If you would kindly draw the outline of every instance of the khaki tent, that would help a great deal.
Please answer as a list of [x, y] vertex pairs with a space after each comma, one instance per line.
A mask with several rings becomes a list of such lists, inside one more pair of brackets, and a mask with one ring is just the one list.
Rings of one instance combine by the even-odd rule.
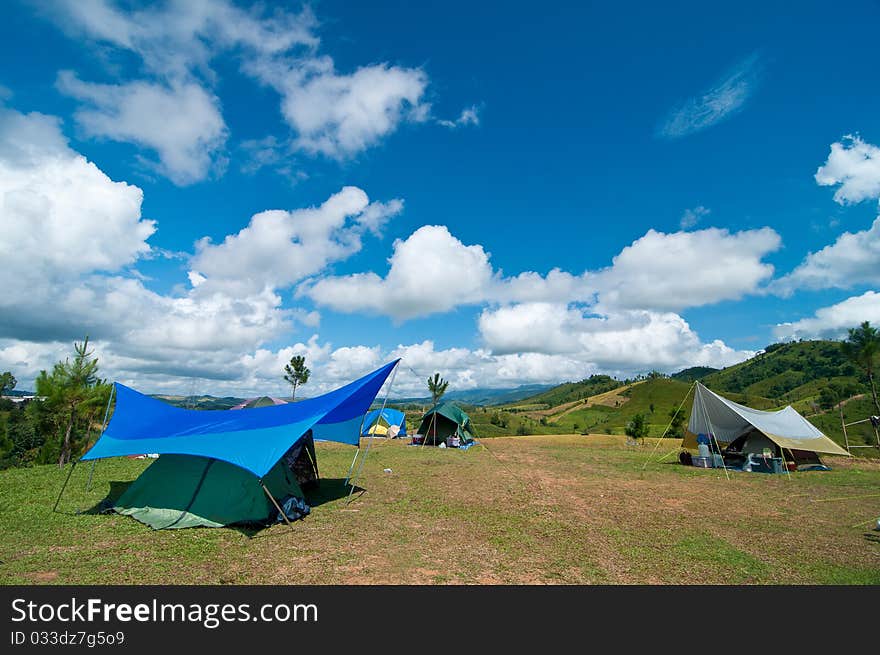
[[795, 461], [817, 460], [815, 453], [849, 456], [848, 452], [828, 437], [790, 406], [778, 411], [764, 411], [753, 409], [724, 398], [697, 382], [695, 386], [693, 405], [683, 444], [684, 448], [697, 449], [699, 435], [706, 435], [712, 443], [722, 449], [733, 446], [741, 453], [760, 453], [766, 447], [772, 447], [782, 457], [784, 449], [790, 452]]

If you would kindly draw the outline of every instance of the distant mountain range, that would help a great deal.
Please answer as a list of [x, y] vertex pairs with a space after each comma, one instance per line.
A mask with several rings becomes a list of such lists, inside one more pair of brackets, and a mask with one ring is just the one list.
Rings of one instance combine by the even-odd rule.
[[[511, 403], [538, 394], [555, 386], [543, 384], [529, 384], [511, 388], [482, 388], [451, 391], [444, 395], [444, 399], [468, 405], [498, 405]], [[158, 394], [153, 394], [152, 397], [162, 400], [174, 406], [204, 410], [213, 409], [228, 409], [242, 403], [248, 399], [233, 397], [215, 397], [208, 395], [194, 396], [185, 396]], [[409, 404], [422, 405], [431, 404], [431, 396], [391, 397], [388, 402], [394, 405], [404, 405]], [[382, 402], [380, 397], [376, 402]]]
[[[478, 388], [467, 390], [456, 390], [446, 393], [443, 397], [443, 401], [453, 401], [464, 404], [483, 406], [500, 405], [515, 402], [541, 393], [556, 386], [548, 384], [528, 384], [512, 388]], [[396, 404], [431, 404], [431, 396], [420, 396], [418, 397], [401, 397], [389, 399], [389, 403]]]

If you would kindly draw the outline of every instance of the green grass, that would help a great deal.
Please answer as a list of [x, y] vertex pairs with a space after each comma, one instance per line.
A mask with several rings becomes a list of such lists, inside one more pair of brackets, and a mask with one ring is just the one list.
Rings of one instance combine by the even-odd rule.
[[[876, 520], [880, 503], [880, 463], [828, 458], [834, 470], [781, 476], [735, 473], [727, 480], [722, 472], [648, 461], [654, 442], [627, 448], [620, 437], [562, 435], [491, 439], [467, 452], [411, 447], [393, 440], [374, 443], [360, 485], [366, 490], [346, 505], [341, 482], [353, 454], [349, 448], [320, 444], [318, 456], [324, 479], [320, 499], [309, 516], [290, 529], [280, 524], [254, 533], [230, 528], [153, 531], [126, 516], [83, 513], [107, 495], [112, 483], [133, 480], [150, 462], [124, 459], [98, 462], [91, 491], [85, 489], [90, 466], [78, 465], [57, 512], [51, 510], [67, 472], [50, 465], [0, 472], [0, 583], [364, 584], [395, 584], [744, 583], [877, 584], [880, 579], [880, 543], [868, 522]], [[664, 440], [658, 454], [670, 448]]]

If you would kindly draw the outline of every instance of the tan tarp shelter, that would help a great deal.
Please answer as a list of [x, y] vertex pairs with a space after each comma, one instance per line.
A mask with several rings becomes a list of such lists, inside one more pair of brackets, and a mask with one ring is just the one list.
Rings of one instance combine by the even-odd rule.
[[742, 436], [758, 431], [778, 446], [793, 451], [805, 451], [848, 456], [848, 452], [828, 437], [790, 406], [778, 411], [764, 411], [753, 409], [724, 398], [697, 382], [695, 387], [693, 406], [683, 444], [684, 448], [697, 449], [697, 434], [712, 435], [722, 449]]

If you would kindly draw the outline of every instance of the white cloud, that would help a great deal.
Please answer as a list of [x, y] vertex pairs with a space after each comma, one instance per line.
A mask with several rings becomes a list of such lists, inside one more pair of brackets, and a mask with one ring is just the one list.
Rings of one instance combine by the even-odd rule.
[[689, 307], [703, 306], [726, 300], [735, 300], [753, 292], [773, 274], [773, 266], [762, 261], [763, 257], [779, 248], [782, 240], [772, 228], [764, 228], [731, 233], [726, 229], [711, 228], [698, 231], [667, 234], [652, 229], [614, 257], [612, 266], [595, 274], [592, 280], [599, 292], [600, 305], [606, 307], [676, 311]]
[[531, 353], [550, 355], [564, 355], [602, 370], [636, 371], [654, 368], [670, 371], [697, 365], [725, 366], [745, 359], [752, 354], [748, 351], [735, 351], [718, 340], [704, 344], [681, 316], [673, 313], [661, 313], [641, 310], [599, 314], [586, 314], [581, 309], [563, 304], [541, 303], [526, 303], [482, 312], [479, 321], [480, 333], [488, 349], [496, 354]]
[[493, 275], [488, 255], [480, 245], [467, 246], [450, 234], [446, 226], [422, 226], [406, 239], [395, 241], [388, 274], [384, 279], [372, 272], [340, 277], [327, 277], [305, 285], [298, 290], [298, 295], [307, 296], [316, 302], [340, 311], [349, 312], [385, 313], [399, 320], [449, 311], [459, 305], [482, 302]]
[[867, 199], [880, 199], [880, 148], [865, 142], [858, 137], [849, 135], [839, 142], [833, 143], [827, 160], [816, 172], [815, 179], [818, 184], [824, 186], [840, 185], [834, 196], [834, 200], [841, 204], [857, 203]]
[[0, 108], [0, 254], [5, 270], [19, 281], [0, 294], [0, 304], [29, 291], [27, 287], [37, 279], [51, 284], [83, 272], [98, 270], [117, 270], [151, 251], [146, 241], [155, 230], [154, 222], [140, 218], [142, 191], [135, 186], [113, 181], [93, 164], [69, 148], [56, 118], [36, 113], [26, 114]]
[[301, 285], [297, 293], [338, 311], [378, 313], [400, 320], [450, 311], [458, 306], [485, 303], [530, 302], [565, 302], [596, 303], [598, 307], [671, 311], [736, 299], [757, 291], [760, 284], [772, 276], [773, 267], [761, 259], [781, 245], [779, 235], [770, 228], [733, 233], [715, 228], [698, 231], [667, 234], [651, 230], [623, 250], [607, 269], [575, 275], [554, 268], [545, 276], [529, 271], [508, 278], [494, 270], [482, 245], [465, 245], [444, 226], [422, 226], [405, 240], [395, 240], [389, 271], [384, 278], [373, 272], [323, 278]]
[[154, 83], [139, 81], [118, 85], [88, 83], [80, 80], [70, 71], [62, 71], [58, 77], [58, 87], [62, 92], [86, 103], [73, 114], [79, 126], [89, 136], [133, 143], [155, 152], [159, 161], [147, 163], [178, 185], [188, 185], [206, 178], [214, 166], [224, 164], [220, 154], [227, 137], [227, 129], [220, 112], [219, 99], [194, 82]]
[[707, 91], [700, 95], [690, 98], [670, 113], [658, 130], [658, 136], [669, 139], [674, 139], [690, 135], [704, 130], [729, 117], [742, 108], [753, 93], [757, 86], [760, 75], [760, 63], [758, 55], [751, 55], [740, 63]]
[[385, 222], [403, 209], [402, 200], [393, 200], [388, 203], [370, 203], [366, 193], [357, 187], [345, 187], [318, 207], [291, 211], [269, 210], [254, 215], [247, 226], [236, 234], [227, 236], [222, 243], [214, 244], [207, 238], [198, 243], [190, 266], [204, 281], [200, 283], [204, 288], [221, 289], [234, 294], [250, 294], [267, 287], [287, 287], [324, 269], [329, 263], [345, 259], [361, 249], [361, 235], [367, 231], [378, 233]]
[[445, 127], [452, 129], [467, 126], [478, 126], [480, 123], [479, 108], [475, 105], [473, 105], [462, 110], [462, 112], [456, 120], [441, 119], [436, 122]]
[[351, 74], [337, 74], [331, 57], [324, 56], [308, 59], [258, 59], [247, 64], [245, 69], [282, 94], [282, 112], [289, 125], [297, 131], [293, 147], [311, 154], [319, 154], [339, 159], [348, 158], [376, 144], [384, 137], [395, 131], [402, 121], [425, 121], [428, 107], [422, 101], [428, 82], [427, 76], [422, 70], [382, 64], [361, 67]]
[[770, 285], [771, 290], [785, 297], [797, 289], [849, 288], [859, 284], [880, 285], [880, 218], [879, 216], [868, 230], [852, 233], [846, 232], [840, 235], [834, 243], [814, 253], [809, 253], [802, 263], [793, 271]]
[[[90, 336], [101, 348], [112, 371], [132, 374], [195, 375], [224, 379], [237, 377], [234, 361], [240, 354], [289, 332], [294, 323], [315, 327], [321, 318], [316, 312], [282, 308], [281, 297], [266, 285], [240, 296], [212, 289], [204, 277], [194, 273], [189, 277], [194, 288], [187, 294], [163, 295], [149, 290], [135, 270], [127, 276], [120, 272], [152, 252], [147, 241], [155, 231], [155, 222], [141, 218], [142, 190], [110, 179], [96, 166], [69, 148], [55, 117], [0, 109], [0, 257], [13, 284], [5, 285], [0, 300], [0, 345], [2, 360], [25, 365], [21, 379], [32, 378], [45, 363], [73, 340]], [[373, 229], [378, 219], [370, 215], [366, 229]]]
[[[161, 89], [166, 97], [173, 93], [180, 106], [184, 89], [192, 95], [198, 78], [212, 82], [217, 77], [210, 64], [219, 53], [235, 53], [245, 73], [276, 90], [281, 96], [281, 114], [296, 133], [289, 145], [295, 150], [345, 160], [375, 145], [405, 122], [425, 122], [430, 115], [430, 105], [423, 101], [429, 79], [424, 70], [380, 63], [361, 66], [349, 73], [337, 72], [332, 57], [318, 53], [317, 21], [308, 6], [297, 14], [277, 7], [270, 12], [258, 4], [247, 11], [226, 0], [176, 2], [128, 12], [107, 1], [81, 2], [66, 0], [53, 15], [54, 20], [72, 35], [81, 35], [139, 55], [149, 73], [161, 80], [159, 84], [140, 82], [151, 87], [155, 97]], [[135, 122], [110, 134], [111, 123], [102, 119], [99, 134], [150, 146], [165, 154], [171, 142], [162, 141], [160, 132], [146, 126], [134, 129]], [[194, 126], [203, 126], [200, 136], [215, 146], [222, 140], [215, 119], [207, 125], [196, 117], [186, 134], [192, 143]], [[113, 91], [106, 85], [87, 97], [106, 114], [114, 115], [122, 99], [98, 101], [98, 91]], [[256, 160], [245, 166], [263, 165], [278, 158], [278, 148], [258, 148]], [[161, 158], [165, 169], [185, 180], [202, 179], [204, 175], [192, 177], [190, 167], [182, 168]], [[475, 109], [464, 111], [459, 120], [471, 124], [478, 120]], [[202, 102], [198, 114], [205, 119], [208, 105]], [[126, 85], [121, 88], [132, 92], [138, 88]]]
[[868, 291], [861, 295], [851, 297], [833, 305], [818, 309], [813, 316], [793, 322], [778, 324], [774, 329], [774, 333], [777, 339], [818, 338], [836, 339], [845, 336], [850, 328], [856, 327], [864, 321], [869, 321], [874, 324], [880, 324], [880, 293], [873, 291]]
[[316, 48], [320, 40], [312, 33], [318, 22], [308, 7], [299, 13], [278, 10], [266, 13], [260, 5], [247, 11], [226, 0], [192, 0], [162, 3], [131, 11], [120, 8], [117, 3], [104, 0], [62, 0], [54, 4], [49, 15], [61, 28], [75, 36], [82, 36], [136, 53], [141, 57], [148, 71], [161, 77], [184, 79], [194, 70], [209, 73], [210, 60], [220, 50], [237, 48], [260, 55], [283, 53], [295, 48]]
[[532, 271], [526, 271], [515, 276], [506, 278], [496, 275], [492, 289], [487, 292], [487, 299], [499, 302], [567, 302], [572, 301], [594, 303], [597, 290], [591, 274], [587, 272], [577, 276], [555, 267], [544, 276]]
[[690, 209], [686, 209], [680, 220], [680, 227], [684, 230], [692, 228], [704, 218], [710, 214], [711, 210], [701, 205]]

